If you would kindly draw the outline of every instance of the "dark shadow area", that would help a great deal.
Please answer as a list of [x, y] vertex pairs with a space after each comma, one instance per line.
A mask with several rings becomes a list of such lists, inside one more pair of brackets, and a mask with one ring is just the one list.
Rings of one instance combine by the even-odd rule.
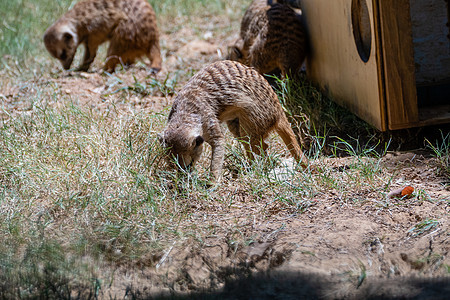
[[447, 299], [450, 294], [450, 277], [444, 278], [396, 278], [386, 279], [366, 278], [358, 287], [358, 278], [349, 278], [344, 275], [326, 276], [319, 274], [312, 274], [297, 272], [286, 272], [276, 271], [274, 272], [248, 275], [236, 274], [225, 281], [225, 286], [219, 291], [215, 292], [207, 291], [183, 293], [172, 292], [169, 294], [149, 295], [138, 288], [128, 290], [126, 297], [130, 299], [436, 299]]
[[447, 84], [421, 85], [417, 85], [417, 92], [418, 104], [419, 108], [440, 105], [444, 105], [449, 104], [450, 100], [450, 84], [446, 83]]
[[418, 127], [400, 130], [393, 131], [389, 131], [383, 134], [383, 139], [386, 140], [390, 139], [392, 142], [391, 148], [394, 150], [402, 151], [413, 150], [427, 147], [427, 141], [434, 143], [438, 142], [441, 143], [443, 139], [450, 131], [450, 124], [441, 124], [432, 126]]

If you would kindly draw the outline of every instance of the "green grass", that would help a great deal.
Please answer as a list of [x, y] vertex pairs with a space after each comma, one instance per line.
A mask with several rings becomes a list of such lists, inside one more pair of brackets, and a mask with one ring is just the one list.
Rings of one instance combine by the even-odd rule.
[[144, 78], [144, 80], [138, 79], [133, 75], [134, 82], [129, 85], [125, 84], [122, 80], [113, 74], [110, 75], [110, 77], [113, 84], [109, 84], [107, 92], [103, 93], [102, 97], [106, 97], [122, 92], [127, 98], [131, 95], [137, 95], [141, 97], [152, 95], [161, 95], [166, 97], [173, 96], [176, 92], [176, 88], [178, 80], [178, 74], [174, 74], [174, 76], [167, 75], [164, 80], [160, 80], [155, 79], [153, 75], [149, 75]]
[[433, 152], [436, 158], [437, 158], [438, 170], [442, 175], [450, 179], [450, 133], [444, 136], [444, 134], [441, 130], [441, 139], [436, 140], [435, 143], [431, 143], [428, 139], [426, 139], [427, 145]]
[[21, 66], [24, 62], [35, 62], [32, 58], [46, 50], [42, 42], [42, 38], [46, 28], [51, 25], [51, 22], [63, 14], [74, 1], [64, 0], [53, 1], [47, 0], [34, 1], [26, 0], [12, 0], [10, 1], [2, 1], [0, 4], [0, 17], [2, 21], [0, 24], [0, 61], [3, 67], [7, 66], [17, 60]]
[[426, 219], [422, 221], [413, 226], [412, 228], [408, 230], [408, 232], [411, 236], [416, 237], [425, 233], [427, 233], [433, 229], [440, 225], [440, 223], [438, 220], [430, 219]]
[[243, 2], [234, 0], [230, 1], [214, 0], [168, 0], [166, 1], [149, 1], [153, 7], [157, 15], [163, 15], [166, 17], [182, 17], [186, 16], [209, 17], [212, 15], [219, 15], [221, 14], [235, 12], [237, 5], [243, 9], [249, 4], [240, 2]]
[[[150, 133], [161, 124], [161, 117], [139, 115], [121, 124], [115, 124], [105, 115], [99, 117], [68, 102], [60, 111], [35, 105], [31, 116], [19, 116], [12, 121], [1, 124], [0, 133], [0, 180], [1, 184], [0, 199], [3, 209], [0, 231], [1, 240], [8, 245], [14, 244], [14, 248], [7, 247], [13, 253], [2, 256], [0, 262], [1, 266], [13, 266], [22, 261], [23, 269], [16, 271], [12, 270], [2, 274], [5, 282], [9, 282], [12, 288], [35, 284], [26, 280], [30, 277], [44, 285], [53, 279], [45, 277], [47, 271], [35, 264], [39, 259], [28, 260], [24, 257], [13, 257], [19, 253], [33, 250], [37, 234], [45, 239], [39, 241], [46, 250], [42, 263], [49, 263], [49, 268], [55, 268], [60, 262], [47, 261], [54, 253], [55, 259], [68, 252], [74, 255], [68, 263], [78, 266], [82, 265], [81, 259], [84, 255], [113, 262], [138, 258], [150, 248], [157, 254], [159, 248], [175, 237], [182, 235], [184, 228], [178, 228], [179, 221], [185, 219], [191, 194], [184, 192], [193, 186], [183, 180], [179, 181], [183, 192], [169, 188], [172, 174], [162, 172], [160, 166], [162, 156], [158, 151], [156, 140]], [[62, 281], [72, 273], [62, 263], [60, 272]], [[68, 258], [62, 257], [63, 263]]]

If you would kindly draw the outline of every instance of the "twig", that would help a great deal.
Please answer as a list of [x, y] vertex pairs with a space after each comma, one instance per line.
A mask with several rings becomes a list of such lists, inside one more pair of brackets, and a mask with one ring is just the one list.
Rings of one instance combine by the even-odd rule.
[[176, 241], [174, 241], [172, 245], [168, 250], [163, 256], [158, 263], [157, 262], [156, 269], [157, 269], [162, 265], [167, 258], [176, 243]]

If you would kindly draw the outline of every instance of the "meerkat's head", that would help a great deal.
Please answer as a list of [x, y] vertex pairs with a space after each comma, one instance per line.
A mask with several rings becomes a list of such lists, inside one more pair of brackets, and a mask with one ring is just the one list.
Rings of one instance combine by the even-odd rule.
[[53, 25], [47, 29], [43, 37], [45, 46], [50, 54], [61, 62], [64, 69], [69, 69], [72, 63], [73, 59], [75, 55], [78, 44], [78, 37], [76, 33], [75, 28], [68, 23], [62, 24], [58, 22]]
[[177, 125], [166, 128], [166, 130], [160, 134], [158, 136], [160, 143], [167, 152], [169, 161], [174, 162], [183, 169], [188, 169], [196, 163], [202, 154], [204, 139], [201, 134], [197, 129], [191, 128], [181, 125]]

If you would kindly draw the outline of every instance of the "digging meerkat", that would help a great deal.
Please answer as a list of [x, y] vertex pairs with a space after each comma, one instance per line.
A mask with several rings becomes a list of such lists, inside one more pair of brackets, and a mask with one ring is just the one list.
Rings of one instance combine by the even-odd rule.
[[161, 56], [159, 42], [159, 33], [153, 8], [146, 0], [85, 0], [79, 2], [46, 30], [43, 39], [48, 52], [62, 63], [64, 69], [69, 69], [71, 65], [77, 49], [80, 44], [85, 44], [85, 53], [79, 71], [87, 71], [94, 60], [98, 47], [106, 41], [110, 41], [104, 71], [113, 72], [117, 64], [122, 63], [128, 65], [134, 63], [136, 59], [146, 55], [150, 60], [152, 73], [158, 72], [161, 68]]
[[204, 140], [212, 146], [210, 170], [216, 182], [220, 181], [224, 159], [225, 147], [225, 141], [221, 123], [225, 121], [232, 134], [242, 142], [250, 161], [254, 158], [252, 153], [261, 154], [260, 145], [263, 151], [268, 147], [264, 140], [272, 130], [276, 131], [285, 143], [291, 154], [304, 168], [308, 163], [302, 152], [290, 125], [279, 102], [278, 98], [270, 85], [257, 71], [238, 62], [225, 60], [213, 63], [205, 67], [191, 78], [178, 94], [175, 99], [168, 118], [168, 122], [163, 132], [158, 136], [163, 147], [168, 150], [170, 156], [175, 157], [180, 167], [185, 168], [194, 164], [199, 158], [202, 152]]

